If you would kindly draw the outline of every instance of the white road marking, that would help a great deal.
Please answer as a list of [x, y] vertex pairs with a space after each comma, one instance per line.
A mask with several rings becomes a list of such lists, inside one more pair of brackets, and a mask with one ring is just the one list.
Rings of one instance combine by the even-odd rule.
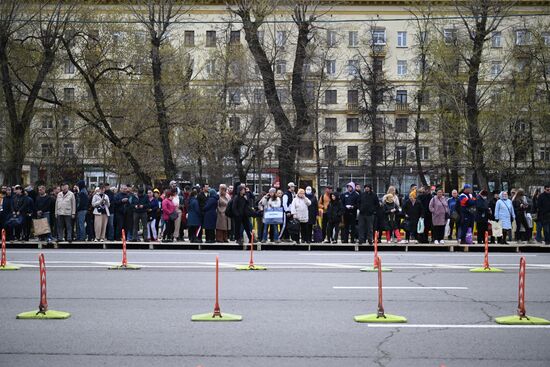
[[[468, 290], [468, 287], [456, 287], [450, 286], [448, 287], [440, 286], [385, 286], [382, 288], [385, 290], [391, 289], [392, 290]], [[378, 287], [370, 286], [333, 286], [333, 289], [378, 289]]]
[[[395, 252], [391, 253], [387, 252], [379, 252], [386, 256], [395, 256], [418, 257], [479, 257], [483, 257], [483, 253], [481, 251], [479, 254], [469, 253], [471, 254], [454, 253], [446, 252], [448, 253], [434, 254], [415, 253], [407, 252], [401, 252], [403, 253]], [[361, 257], [366, 255], [364, 254], [371, 254], [372, 257], [372, 252], [360, 252], [351, 254], [341, 253], [299, 253], [299, 255], [304, 256], [329, 256], [333, 257], [342, 256], [354, 256]], [[490, 252], [490, 257], [535, 257], [540, 256], [535, 254], [491, 254]]]
[[550, 329], [550, 325], [500, 325], [466, 324], [392, 324], [372, 323], [368, 323], [368, 327], [375, 328], [446, 328], [469, 329], [467, 328], [476, 329], [542, 329]]

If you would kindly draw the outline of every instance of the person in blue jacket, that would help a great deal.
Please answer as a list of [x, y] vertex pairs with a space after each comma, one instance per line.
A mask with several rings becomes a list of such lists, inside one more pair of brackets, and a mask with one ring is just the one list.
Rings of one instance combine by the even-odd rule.
[[215, 232], [217, 220], [217, 215], [218, 195], [214, 189], [209, 189], [208, 196], [205, 203], [203, 210], [203, 219], [202, 224], [206, 234], [206, 243], [215, 243]]
[[190, 194], [189, 201], [187, 222], [189, 234], [189, 239], [191, 243], [198, 243], [197, 235], [197, 231], [201, 225], [201, 215], [199, 203], [197, 199], [197, 193], [194, 189]]

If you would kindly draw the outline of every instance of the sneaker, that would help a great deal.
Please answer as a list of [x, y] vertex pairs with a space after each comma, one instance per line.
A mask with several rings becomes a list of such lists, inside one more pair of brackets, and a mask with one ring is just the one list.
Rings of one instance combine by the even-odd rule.
[[440, 244], [445, 244], [444, 240], [442, 240], [441, 239]]
[[435, 239], [434, 244], [438, 245], [440, 243], [438, 242], [440, 241], [436, 240]]
[[407, 240], [402, 240], [398, 243], [403, 244], [407, 244], [410, 242]]

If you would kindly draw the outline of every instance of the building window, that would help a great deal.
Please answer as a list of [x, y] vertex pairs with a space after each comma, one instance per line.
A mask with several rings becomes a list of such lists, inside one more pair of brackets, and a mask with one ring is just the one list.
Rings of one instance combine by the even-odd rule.
[[208, 47], [216, 47], [217, 38], [216, 37], [216, 31], [215, 31], [209, 30], [211, 31], [206, 31], [206, 42], [205, 46]]
[[397, 34], [397, 47], [407, 47], [407, 32], [405, 31], [398, 31]]
[[74, 144], [72, 143], [67, 143], [63, 144], [63, 149], [64, 155], [71, 156], [73, 156], [75, 153], [74, 148]]
[[491, 47], [496, 48], [501, 48], [502, 46], [502, 36], [501, 32], [493, 32], [491, 39]]
[[75, 92], [74, 88], [64, 88], [64, 99], [62, 99], [66, 102], [73, 102], [75, 99]]
[[337, 32], [333, 30], [327, 30], [327, 40], [326, 38], [327, 46], [330, 47], [336, 47], [337, 43]]
[[376, 73], [381, 73], [383, 69], [383, 60], [385, 60], [381, 57], [374, 57], [373, 60], [373, 72]]
[[328, 75], [332, 75], [336, 74], [336, 60], [325, 60], [326, 68], [326, 72]]
[[420, 147], [419, 151], [420, 159], [421, 160], [429, 160], [429, 147]]
[[264, 101], [264, 95], [265, 97], [264, 91], [263, 89], [257, 88], [258, 89], [254, 89], [253, 99], [254, 103], [263, 103]]
[[540, 35], [542, 36], [543, 44], [546, 46], [550, 46], [550, 32], [544, 32]]
[[373, 29], [372, 32], [372, 36], [373, 44], [376, 45], [385, 45], [386, 43], [386, 34], [385, 29]]
[[397, 63], [397, 75], [402, 76], [408, 75], [407, 74], [407, 61], [405, 60], [398, 60]]
[[516, 30], [515, 35], [516, 36], [515, 43], [517, 45], [528, 45], [530, 41], [531, 36], [529, 31], [524, 29], [522, 30]]
[[408, 118], [397, 118], [395, 121], [395, 132], [398, 133], [407, 133]]
[[349, 31], [348, 34], [348, 43], [349, 47], [358, 47], [359, 40], [358, 39], [358, 32], [356, 31]]
[[383, 146], [379, 145], [374, 145], [372, 154], [373, 154], [375, 160], [378, 161], [382, 161], [383, 159]]
[[287, 73], [286, 72], [286, 61], [284, 60], [277, 60], [276, 63], [276, 74], [280, 74], [279, 75]]
[[407, 91], [405, 90], [397, 90], [396, 95], [396, 103], [399, 104], [406, 104], [407, 102]]
[[404, 165], [406, 164], [407, 156], [407, 152], [406, 147], [401, 146], [397, 146], [399, 147], [396, 147], [396, 164], [399, 165]]
[[45, 117], [44, 117], [41, 124], [43, 129], [53, 129], [53, 120], [51, 116], [47, 116]]
[[550, 147], [541, 147], [539, 151], [539, 157], [541, 161], [549, 162], [550, 160]]
[[284, 47], [286, 44], [287, 36], [286, 31], [277, 31], [276, 34], [276, 46], [279, 47]]
[[229, 118], [229, 128], [232, 130], [236, 131], [240, 131], [240, 118], [235, 116], [233, 116]]
[[359, 122], [358, 118], [347, 118], [347, 132], [359, 132]]
[[422, 118], [418, 120], [418, 131], [421, 132], [429, 132], [429, 124], [428, 120]]
[[234, 89], [229, 91], [229, 103], [235, 105], [239, 105], [241, 102], [241, 94], [239, 89]]
[[325, 159], [333, 159], [333, 160], [337, 158], [337, 147], [332, 145], [326, 145], [324, 149], [324, 153]]
[[348, 75], [354, 76], [358, 74], [359, 64], [359, 60], [351, 59], [353, 60], [348, 60]]
[[455, 29], [444, 29], [443, 33], [444, 41], [447, 44], [452, 44], [456, 43], [457, 37], [457, 30]]
[[231, 31], [230, 34], [230, 44], [233, 45], [240, 45], [240, 30], [235, 30], [237, 31]]
[[429, 91], [425, 90], [423, 93], [419, 92], [418, 92], [417, 96], [419, 105], [425, 105], [429, 104], [430, 99], [430, 95]]
[[495, 78], [496, 77], [502, 72], [502, 63], [499, 61], [493, 61], [491, 67], [491, 76]]
[[384, 133], [384, 122], [383, 118], [377, 117], [375, 120], [373, 127], [375, 136], [375, 139], [380, 139], [383, 137]]
[[65, 61], [64, 69], [64, 73], [67, 74], [74, 74], [75, 72], [75, 67], [73, 63], [69, 60]]
[[348, 90], [347, 98], [349, 104], [353, 104], [357, 105], [359, 102], [359, 97], [358, 90], [352, 89], [354, 90]]
[[420, 44], [422, 45], [427, 43], [428, 39], [428, 32], [426, 31], [420, 31], [418, 35], [418, 39]]
[[328, 132], [336, 132], [337, 130], [337, 119], [335, 118], [325, 118], [325, 131]]
[[62, 120], [62, 128], [65, 129], [69, 129], [71, 125], [71, 121], [69, 117], [68, 116], [64, 116]]
[[257, 33], [257, 37], [260, 44], [263, 45], [264, 43], [265, 36], [265, 32], [261, 30], [258, 30]]
[[47, 157], [53, 155], [53, 145], [49, 143], [45, 143], [41, 144], [41, 150], [42, 156]]
[[277, 88], [277, 94], [281, 103], [284, 104], [290, 103], [289, 102], [289, 93], [287, 89], [281, 88]]
[[325, 104], [336, 104], [337, 102], [337, 90], [326, 90], [325, 93]]
[[207, 74], [211, 75], [215, 73], [215, 59], [210, 59], [206, 61], [206, 64], [205, 69]]
[[300, 146], [299, 149], [299, 157], [303, 159], [313, 159], [314, 148], [313, 145], [313, 141], [303, 141]]
[[186, 30], [184, 33], [184, 45], [187, 46], [193, 46], [195, 45], [194, 36], [194, 31]]
[[347, 149], [347, 159], [358, 159], [359, 154], [358, 153], [358, 146], [348, 146]]

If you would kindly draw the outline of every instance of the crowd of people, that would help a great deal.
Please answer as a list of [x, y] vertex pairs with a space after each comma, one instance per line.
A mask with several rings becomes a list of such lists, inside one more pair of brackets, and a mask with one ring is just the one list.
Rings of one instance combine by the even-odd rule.
[[[266, 192], [256, 195], [244, 184], [237, 183], [233, 186], [220, 185], [216, 191], [207, 184], [181, 187], [173, 180], [166, 189], [146, 188], [124, 185], [113, 189], [107, 182], [89, 192], [84, 181], [79, 181], [71, 190], [68, 183], [48, 189], [43, 184], [36, 187], [4, 186], [0, 197], [0, 226], [6, 230], [7, 240], [29, 241], [35, 234], [40, 241], [51, 243], [63, 241], [120, 241], [124, 232], [128, 241], [157, 241], [170, 242], [187, 240], [192, 243], [236, 242], [243, 245], [244, 233], [251, 240], [255, 224], [260, 242], [278, 242], [307, 243], [316, 242], [337, 243], [340, 237], [342, 243], [372, 244], [376, 232], [381, 243], [384, 237], [388, 243], [424, 243], [445, 244], [446, 240], [456, 240], [463, 244], [484, 243], [485, 233], [489, 234], [491, 243], [507, 244], [509, 240], [550, 244], [550, 184], [528, 196], [522, 188], [490, 193], [485, 189], [473, 194], [471, 185], [465, 184], [461, 191], [453, 190], [447, 199], [442, 188], [411, 186], [407, 195], [400, 194], [392, 185], [380, 199], [369, 184], [362, 188], [350, 181], [343, 190], [327, 186], [318, 198], [312, 187], [299, 188], [291, 181], [284, 192], [277, 183]], [[478, 238], [472, 238], [476, 228]]]

